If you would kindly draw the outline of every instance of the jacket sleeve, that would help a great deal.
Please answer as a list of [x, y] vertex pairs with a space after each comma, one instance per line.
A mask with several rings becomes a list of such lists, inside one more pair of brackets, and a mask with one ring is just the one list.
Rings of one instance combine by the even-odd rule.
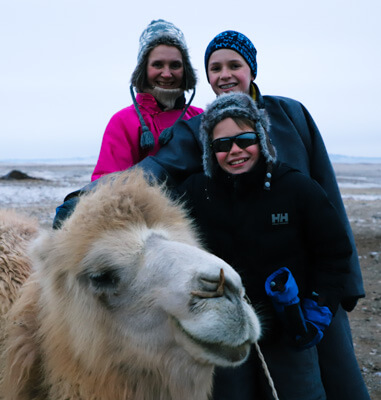
[[352, 246], [346, 230], [335, 207], [329, 200], [326, 194], [316, 182], [307, 178], [302, 177], [299, 187], [302, 189], [299, 194], [299, 201], [302, 205], [302, 211], [304, 230], [308, 248], [311, 255], [311, 267], [310, 272], [312, 280], [311, 290], [319, 294], [320, 298], [335, 312], [337, 308], [338, 304], [342, 302], [345, 296], [345, 283], [347, 276], [350, 271], [350, 261], [352, 253]]
[[287, 114], [298, 131], [308, 154], [309, 162], [309, 173], [312, 178], [317, 181], [327, 194], [329, 201], [333, 204], [336, 209], [341, 222], [344, 226], [352, 247], [352, 254], [350, 260], [350, 273], [345, 276], [344, 289], [345, 297], [342, 302], [343, 308], [347, 311], [351, 311], [355, 306], [358, 299], [365, 296], [361, 271], [355, 242], [352, 230], [345, 209], [334, 171], [322, 137], [313, 119], [308, 111], [302, 104], [297, 102], [298, 106], [293, 103], [285, 101], [283, 106]]
[[[131, 168], [139, 167], [143, 169], [148, 179], [162, 182], [166, 181], [167, 185], [173, 189], [181, 182], [193, 173], [202, 171], [202, 163], [201, 159], [202, 155], [201, 144], [198, 138], [198, 132], [201, 119], [201, 115], [198, 115], [186, 121], [182, 120], [177, 122], [173, 125], [174, 133], [173, 137], [169, 143], [163, 146], [156, 155], [147, 157]], [[73, 212], [78, 200], [74, 199], [91, 190], [95, 189], [98, 183], [103, 181], [101, 175], [100, 179], [92, 178], [92, 182], [83, 187], [79, 190], [69, 193], [64, 200], [64, 204], [58, 207], [54, 221], [53, 226], [58, 229], [66, 218]], [[100, 175], [104, 174], [106, 169], [112, 173], [119, 173], [110, 170], [110, 165], [113, 165], [116, 169], [115, 164], [110, 163], [102, 167], [103, 162], [95, 168], [94, 174]], [[101, 152], [102, 157], [109, 154]], [[126, 169], [127, 167], [119, 169], [119, 165], [117, 171]], [[117, 133], [121, 133], [120, 129]], [[137, 148], [136, 144], [133, 148]], [[114, 146], [107, 146], [111, 148]]]
[[159, 181], [166, 181], [167, 185], [172, 186], [176, 186], [186, 179], [189, 175], [202, 171], [202, 150], [200, 141], [198, 135], [201, 118], [200, 114], [186, 121], [180, 120], [173, 125], [173, 136], [171, 140], [159, 150], [156, 155], [147, 157], [136, 165], [141, 168], [149, 175]]
[[131, 119], [136, 119], [134, 115], [125, 109], [113, 116], [107, 126], [103, 136], [101, 148], [98, 160], [92, 175], [91, 180], [93, 181], [103, 176], [114, 172], [126, 170], [139, 161], [139, 124], [131, 122]]

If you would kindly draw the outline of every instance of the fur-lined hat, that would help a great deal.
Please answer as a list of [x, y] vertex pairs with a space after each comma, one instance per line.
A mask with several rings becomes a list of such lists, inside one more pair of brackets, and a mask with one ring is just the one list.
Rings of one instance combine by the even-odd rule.
[[147, 78], [146, 74], [148, 58], [149, 53], [158, 45], [162, 45], [173, 46], [179, 49], [182, 55], [183, 60], [184, 74], [183, 81], [181, 88], [186, 91], [190, 90], [195, 88], [197, 81], [196, 74], [191, 64], [189, 54], [184, 35], [181, 30], [176, 27], [173, 23], [160, 19], [158, 20], [153, 20], [142, 33], [139, 40], [139, 48], [138, 52], [137, 65], [131, 77], [131, 84], [136, 88], [138, 92], [143, 92], [148, 86]]
[[[152, 149], [155, 143], [153, 135], [147, 126], [140, 112], [133, 88], [135, 87], [138, 92], [144, 92], [150, 89], [147, 78], [147, 67], [149, 54], [153, 49], [159, 45], [173, 46], [179, 49], [182, 55], [183, 67], [184, 71], [182, 84], [180, 88], [183, 91], [194, 89], [190, 99], [186, 105], [178, 120], [182, 119], [189, 107], [195, 95], [195, 88], [197, 81], [196, 74], [191, 64], [188, 50], [183, 33], [173, 23], [160, 19], [158, 20], [153, 20], [142, 33], [139, 40], [138, 59], [137, 65], [132, 75], [131, 80], [130, 93], [142, 127], [142, 134], [140, 140], [140, 145], [142, 149]], [[166, 144], [173, 136], [172, 126], [162, 131], [159, 137], [160, 146]]]
[[203, 165], [205, 174], [211, 178], [219, 166], [211, 145], [213, 138], [213, 129], [218, 123], [227, 118], [233, 118], [235, 117], [248, 119], [254, 122], [255, 130], [258, 135], [261, 152], [267, 165], [264, 188], [270, 190], [272, 166], [276, 159], [276, 151], [268, 135], [270, 127], [270, 122], [267, 113], [264, 109], [258, 109], [257, 105], [249, 95], [241, 92], [232, 92], [222, 94], [215, 99], [206, 109], [202, 116], [202, 120], [200, 128], [200, 139], [203, 145]]

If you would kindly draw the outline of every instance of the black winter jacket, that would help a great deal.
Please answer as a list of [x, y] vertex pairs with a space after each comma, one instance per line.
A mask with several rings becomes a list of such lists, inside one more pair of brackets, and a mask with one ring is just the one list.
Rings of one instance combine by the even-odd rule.
[[[271, 127], [269, 135], [274, 145], [277, 149], [277, 156], [279, 160], [284, 162], [316, 180], [326, 192], [330, 201], [334, 204], [345, 227], [352, 244], [352, 254], [350, 266], [350, 271], [345, 280], [344, 298], [342, 305], [348, 312], [354, 307], [358, 298], [364, 297], [364, 291], [362, 277], [353, 235], [344, 207], [333, 169], [320, 133], [309, 113], [303, 105], [297, 101], [288, 98], [275, 96], [262, 96], [257, 89], [257, 103], [260, 108], [265, 108], [270, 119]], [[146, 158], [136, 165], [160, 181], [167, 180], [168, 184], [175, 187], [192, 174], [202, 172], [202, 149], [199, 137], [199, 130], [202, 114], [187, 121], [180, 120], [172, 127], [173, 137], [169, 143], [161, 148], [157, 154]], [[78, 191], [71, 193], [65, 198], [65, 202], [58, 210], [54, 224], [58, 227], [62, 221], [70, 214], [75, 206], [75, 197], [85, 191], [90, 190], [102, 180], [102, 178], [95, 181]]]
[[[333, 168], [319, 130], [305, 107], [298, 101], [284, 97], [274, 96], [263, 96], [257, 91], [257, 102], [259, 107], [265, 107], [270, 119], [271, 125], [269, 135], [277, 151], [277, 159], [298, 170], [317, 181], [327, 194], [329, 199], [337, 210], [341, 221], [344, 225], [352, 245], [352, 254], [350, 262], [350, 273], [345, 276], [342, 305], [345, 310], [350, 311], [355, 307], [357, 299], [365, 296], [361, 271], [354, 239], [338, 186]], [[155, 156], [144, 159], [138, 165], [161, 181], [166, 180], [168, 184], [175, 187], [193, 173], [202, 172], [202, 147], [199, 137], [199, 127], [201, 122], [202, 114], [187, 121], [179, 121], [172, 127], [174, 135], [172, 140], [158, 152]]]
[[265, 168], [263, 160], [251, 171], [244, 174], [232, 175], [219, 170], [211, 180], [201, 173], [191, 176], [180, 186], [179, 190], [198, 226], [208, 249], [234, 267], [241, 276], [249, 298], [256, 304], [269, 302], [264, 289], [266, 278], [273, 272], [282, 267], [288, 267], [296, 279], [301, 297], [310, 297], [313, 291], [326, 298], [326, 303], [334, 312], [343, 297], [343, 283], [349, 270], [349, 262], [352, 250], [348, 236], [335, 208], [329, 201], [326, 194], [318, 184], [310, 178], [286, 165], [277, 163], [274, 167], [270, 192], [263, 189]]

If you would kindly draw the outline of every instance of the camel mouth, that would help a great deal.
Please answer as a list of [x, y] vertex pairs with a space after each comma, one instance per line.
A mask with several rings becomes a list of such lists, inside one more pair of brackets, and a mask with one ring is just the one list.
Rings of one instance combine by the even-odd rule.
[[211, 343], [198, 341], [196, 342], [204, 346], [207, 350], [209, 352], [216, 356], [234, 364], [235, 363], [239, 363], [245, 360], [249, 354], [251, 343], [250, 341], [247, 341], [242, 344], [238, 346], [230, 346], [225, 344], [219, 343]]
[[203, 349], [203, 351], [211, 355], [216, 360], [220, 360], [220, 364], [225, 366], [229, 364], [233, 365], [236, 364], [240, 364], [245, 361], [249, 354], [252, 342], [248, 340], [236, 346], [228, 345], [221, 342], [209, 342], [195, 336], [186, 330], [176, 318], [172, 317], [173, 321], [174, 321], [177, 328], [195, 345]]

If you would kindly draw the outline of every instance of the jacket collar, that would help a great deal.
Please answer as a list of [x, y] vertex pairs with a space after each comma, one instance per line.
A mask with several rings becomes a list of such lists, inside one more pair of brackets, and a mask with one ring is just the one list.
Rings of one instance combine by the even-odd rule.
[[259, 89], [257, 85], [253, 82], [252, 83], [252, 87], [254, 91], [255, 89], [255, 100], [259, 109], [265, 109], [265, 103], [262, 95], [261, 94]]

